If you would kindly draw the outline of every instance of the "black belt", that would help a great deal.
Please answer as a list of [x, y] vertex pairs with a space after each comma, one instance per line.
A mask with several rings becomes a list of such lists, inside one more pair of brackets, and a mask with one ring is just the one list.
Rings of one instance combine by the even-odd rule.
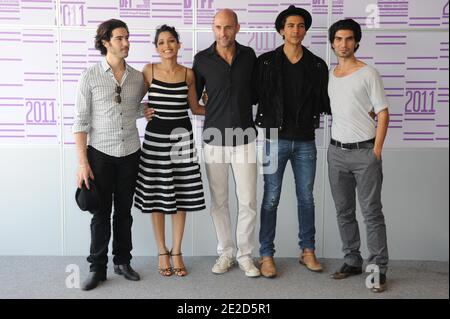
[[372, 139], [365, 141], [353, 143], [342, 143], [333, 139], [331, 139], [330, 144], [343, 149], [362, 149], [373, 148], [374, 146], [375, 139]]

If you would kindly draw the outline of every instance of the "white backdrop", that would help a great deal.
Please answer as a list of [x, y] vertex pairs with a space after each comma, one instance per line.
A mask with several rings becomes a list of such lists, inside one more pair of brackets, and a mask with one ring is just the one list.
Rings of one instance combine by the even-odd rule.
[[[145, 63], [158, 60], [152, 42], [155, 28], [164, 23], [176, 26], [181, 34], [182, 46], [179, 62], [191, 67], [194, 53], [206, 47], [214, 40], [209, 27], [216, 10], [226, 7], [234, 9], [238, 14], [242, 28], [237, 41], [254, 48], [258, 55], [281, 45], [281, 38], [273, 28], [276, 15], [290, 4], [301, 6], [313, 13], [313, 23], [304, 44], [332, 65], [336, 62], [327, 41], [327, 27], [340, 18], [351, 17], [363, 25], [364, 31], [358, 57], [377, 68], [382, 75], [390, 103], [391, 121], [385, 152], [385, 180], [384, 196], [387, 219], [392, 230], [402, 240], [393, 251], [396, 258], [448, 259], [448, 153], [449, 123], [448, 40], [449, 4], [447, 0], [376, 1], [372, 0], [308, 0], [300, 1], [266, 0], [74, 0], [0, 0], [0, 147], [0, 172], [3, 182], [0, 187], [0, 254], [84, 254], [89, 250], [88, 216], [79, 214], [73, 202], [74, 180], [76, 161], [71, 130], [76, 83], [82, 70], [102, 59], [93, 46], [96, 27], [103, 19], [116, 18], [124, 20], [130, 28], [131, 49], [128, 63], [140, 70]], [[339, 243], [332, 204], [329, 194], [325, 163], [325, 154], [331, 119], [325, 118], [317, 132], [319, 155], [316, 189], [318, 251], [325, 256], [340, 256]], [[280, 216], [277, 241], [281, 255], [296, 255], [295, 198], [291, 171], [287, 172], [280, 211], [293, 211], [290, 216]], [[206, 211], [189, 219], [185, 243], [187, 252], [193, 254], [214, 254], [215, 237], [209, 215]], [[148, 218], [135, 212], [135, 254], [150, 254], [154, 252], [152, 233]], [[194, 117], [198, 147], [202, 119]], [[141, 119], [139, 126], [142, 136], [145, 124]], [[260, 179], [258, 197], [260, 202], [262, 177]], [[424, 251], [430, 246], [439, 247], [434, 251]], [[413, 224], [405, 228], [407, 220]]]

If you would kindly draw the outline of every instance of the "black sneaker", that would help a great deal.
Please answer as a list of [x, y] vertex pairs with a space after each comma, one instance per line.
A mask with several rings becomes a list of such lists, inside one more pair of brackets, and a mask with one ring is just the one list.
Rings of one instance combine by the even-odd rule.
[[358, 275], [362, 273], [362, 267], [351, 266], [344, 263], [340, 269], [340, 270], [334, 273], [330, 276], [333, 279], [343, 279], [349, 277], [349, 276]]
[[[384, 292], [387, 288], [387, 282], [386, 284], [387, 279], [385, 274], [381, 274], [380, 272], [379, 277], [379, 281], [380, 279], [379, 285], [375, 285], [375, 286], [371, 288], [371, 291], [375, 293], [379, 293]], [[372, 283], [374, 283], [374, 277], [372, 280]]]

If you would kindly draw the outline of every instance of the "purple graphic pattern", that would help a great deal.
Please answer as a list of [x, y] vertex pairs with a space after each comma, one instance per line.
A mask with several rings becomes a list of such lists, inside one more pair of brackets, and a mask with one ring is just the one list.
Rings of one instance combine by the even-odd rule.
[[126, 0], [110, 1], [80, 0], [76, 1], [70, 0], [61, 0], [61, 5], [60, 9], [61, 17], [61, 26], [95, 26], [105, 20], [105, 17], [126, 20], [130, 28], [139, 28], [152, 29], [159, 25], [166, 23], [178, 27], [192, 27], [193, 19], [192, 20], [193, 10], [192, 0], [172, 0], [168, 1], [158, 0]]
[[[54, 31], [33, 29], [33, 30], [24, 29], [20, 31], [10, 30], [0, 30], [0, 67], [5, 71], [0, 82], [0, 144], [56, 144], [60, 143], [59, 124], [60, 126], [58, 95], [58, 71], [57, 38]], [[39, 52], [39, 59], [36, 58], [36, 52]]]
[[[243, 30], [238, 38], [241, 43], [253, 47], [258, 55], [273, 49], [282, 43], [281, 37], [274, 32], [274, 20], [277, 14], [291, 4], [303, 7], [313, 14], [313, 25], [304, 42], [307, 47], [326, 60], [328, 47], [326, 30], [329, 8], [332, 15], [331, 21], [347, 17], [354, 18], [366, 28], [358, 57], [377, 68], [383, 77], [392, 113], [389, 136], [386, 143], [388, 147], [448, 147], [449, 131], [448, 35], [449, 1], [397, 0], [306, 0], [302, 1], [236, 0], [38, 0], [0, 0], [0, 66], [5, 75], [0, 82], [0, 144], [74, 144], [70, 129], [73, 122], [73, 110], [77, 82], [82, 71], [102, 58], [93, 47], [93, 38], [97, 24], [108, 18], [119, 18], [127, 22], [131, 31], [131, 50], [128, 62], [139, 71], [147, 62], [159, 60], [152, 43], [155, 26], [165, 23], [184, 29], [181, 33], [182, 47], [178, 61], [187, 66], [191, 66], [194, 52], [193, 36], [197, 39], [197, 51], [209, 46], [213, 39], [210, 27], [214, 14], [220, 9], [226, 7], [234, 9], [239, 16]], [[325, 146], [326, 127], [330, 125], [322, 120], [321, 127], [317, 132], [317, 146]], [[196, 132], [200, 133], [203, 123], [201, 117], [195, 117]], [[139, 124], [141, 136], [146, 122], [140, 120]], [[257, 28], [268, 32], [250, 32]], [[331, 52], [331, 66], [336, 62]]]

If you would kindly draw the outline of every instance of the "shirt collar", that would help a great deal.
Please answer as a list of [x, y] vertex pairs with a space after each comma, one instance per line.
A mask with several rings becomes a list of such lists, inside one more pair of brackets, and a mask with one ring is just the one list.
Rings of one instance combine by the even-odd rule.
[[[106, 59], [105, 57], [101, 62], [101, 65], [104, 72], [106, 72], [110, 70], [111, 70], [111, 68]], [[125, 65], [126, 71], [129, 71], [129, 66], [126, 62], [125, 60]]]
[[[217, 55], [216, 48], [216, 42], [215, 42], [209, 47], [208, 52], [211, 55]], [[240, 45], [236, 40], [236, 56], [240, 53], [242, 45]]]

